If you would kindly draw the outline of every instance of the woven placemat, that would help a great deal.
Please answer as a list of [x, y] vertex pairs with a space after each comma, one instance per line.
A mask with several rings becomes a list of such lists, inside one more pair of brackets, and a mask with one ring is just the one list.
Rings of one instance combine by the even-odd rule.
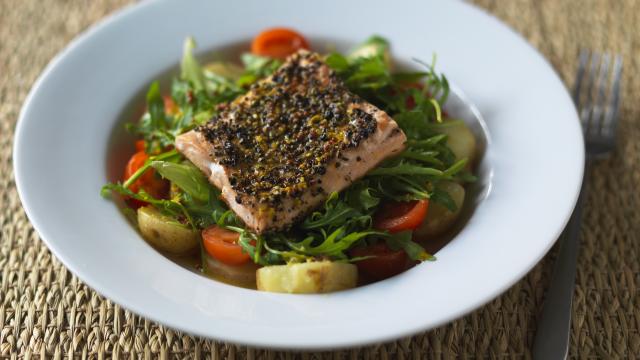
[[[295, 358], [377, 358], [530, 357], [530, 349], [551, 267], [555, 249], [523, 279], [504, 294], [479, 310], [446, 326], [409, 338], [370, 347], [323, 353], [289, 353], [236, 346], [188, 336], [139, 317], [106, 300], [82, 283], [53, 257], [31, 226], [22, 209], [13, 180], [11, 151], [14, 127], [22, 103], [31, 85], [50, 59], [81, 31], [129, 1], [1, 0], [0, 5], [0, 200], [0, 357], [17, 358], [112, 358], [223, 358]], [[640, 72], [640, 0], [590, 0], [477, 0], [478, 4], [510, 24], [544, 54], [568, 84], [572, 82], [579, 47], [620, 52], [624, 57], [624, 83], [618, 149], [612, 159], [597, 163], [589, 175], [593, 180], [588, 191], [582, 235], [584, 239], [578, 269], [570, 353], [572, 358], [637, 358], [640, 354], [640, 190], [640, 82], [635, 78]]]

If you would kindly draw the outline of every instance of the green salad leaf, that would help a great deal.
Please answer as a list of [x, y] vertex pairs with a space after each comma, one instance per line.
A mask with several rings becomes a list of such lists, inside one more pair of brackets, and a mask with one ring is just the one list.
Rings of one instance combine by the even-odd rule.
[[347, 57], [349, 61], [353, 62], [361, 58], [378, 57], [383, 59], [387, 68], [390, 68], [391, 64], [390, 53], [390, 45], [388, 41], [384, 38], [380, 36], [374, 35], [369, 38], [362, 43], [353, 50]]
[[180, 164], [166, 161], [156, 161], [151, 161], [150, 165], [164, 178], [170, 181], [196, 200], [203, 202], [208, 202], [210, 195], [210, 185], [200, 170], [191, 163]]
[[279, 60], [255, 55], [249, 53], [245, 53], [240, 57], [245, 68], [245, 72], [237, 81], [237, 85], [245, 87], [263, 78], [272, 74], [283, 63]]
[[191, 214], [183, 205], [178, 202], [170, 200], [158, 199], [155, 198], [142, 189], [137, 192], [133, 192], [127, 187], [119, 183], [109, 183], [102, 187], [101, 194], [105, 197], [109, 197], [111, 192], [118, 193], [129, 198], [144, 202], [154, 206], [165, 214], [177, 219], [183, 219], [194, 226]]
[[315, 257], [328, 257], [341, 260], [348, 259], [346, 252], [356, 242], [368, 236], [376, 235], [383, 236], [387, 233], [373, 230], [348, 232], [346, 227], [342, 226], [328, 234], [324, 233], [317, 246], [313, 244], [317, 242], [318, 238], [312, 235], [309, 236], [300, 241], [289, 240], [287, 244], [292, 250], [300, 254]]
[[205, 81], [202, 68], [192, 52], [196, 48], [196, 43], [194, 39], [188, 36], [184, 44], [183, 57], [181, 63], [181, 78], [190, 82], [196, 92], [205, 89]]
[[403, 231], [389, 236], [386, 238], [386, 242], [389, 247], [393, 250], [397, 250], [402, 249], [406, 252], [410, 259], [418, 261], [423, 261], [427, 260], [431, 261], [436, 260], [434, 256], [426, 252], [424, 248], [412, 240], [412, 231]]

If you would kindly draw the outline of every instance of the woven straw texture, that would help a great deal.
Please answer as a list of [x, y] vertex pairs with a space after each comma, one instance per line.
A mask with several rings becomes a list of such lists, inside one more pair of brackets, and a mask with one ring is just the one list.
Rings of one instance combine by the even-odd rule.
[[[188, 336], [136, 316], [97, 294], [71, 274], [46, 248], [25, 216], [14, 184], [11, 153], [14, 129], [20, 108], [29, 89], [48, 61], [81, 31], [126, 4], [127, 0], [98, 1], [76, 0], [69, 1], [1, 0], [0, 6], [0, 247], [0, 357], [15, 358], [268, 358], [468, 358], [529, 358], [537, 318], [549, 280], [555, 249], [523, 279], [501, 296], [475, 312], [441, 328], [394, 342], [363, 348], [323, 353], [289, 353], [236, 346]], [[640, 1], [634, 0], [511, 0], [476, 0], [477, 4], [510, 24], [545, 55], [567, 84], [572, 85], [579, 47], [623, 53], [625, 63], [619, 141], [616, 153], [611, 159], [597, 163], [589, 175], [592, 180], [588, 189], [574, 303], [570, 357], [582, 359], [640, 358], [640, 191], [640, 83], [635, 76], [640, 70]]]

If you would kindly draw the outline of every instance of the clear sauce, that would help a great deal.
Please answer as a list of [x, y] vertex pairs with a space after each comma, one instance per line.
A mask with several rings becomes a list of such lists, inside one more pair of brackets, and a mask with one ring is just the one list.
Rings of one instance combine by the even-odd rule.
[[236, 282], [232, 281], [226, 277], [221, 276], [213, 272], [204, 269], [200, 252], [195, 252], [185, 255], [178, 255], [159, 251], [165, 256], [182, 267], [187, 269], [192, 272], [223, 283], [244, 288], [256, 290], [256, 283], [248, 284], [244, 282]]

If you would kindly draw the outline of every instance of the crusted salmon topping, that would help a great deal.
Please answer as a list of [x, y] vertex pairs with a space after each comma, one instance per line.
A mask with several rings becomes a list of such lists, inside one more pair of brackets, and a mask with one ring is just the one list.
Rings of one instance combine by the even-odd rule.
[[330, 163], [336, 167], [340, 166], [341, 153], [345, 150], [356, 147], [376, 131], [377, 122], [373, 115], [353, 105], [363, 102], [358, 96], [349, 92], [341, 81], [320, 59], [317, 54], [302, 50], [291, 58], [269, 78], [253, 85], [248, 94], [236, 100], [207, 123], [197, 129], [212, 146], [212, 157], [216, 158], [218, 163], [226, 167], [230, 185], [236, 193], [236, 202], [240, 204], [246, 201], [257, 199], [260, 205], [276, 210], [284, 197], [295, 197], [307, 191], [318, 194], [324, 192], [320, 177], [325, 174]]

